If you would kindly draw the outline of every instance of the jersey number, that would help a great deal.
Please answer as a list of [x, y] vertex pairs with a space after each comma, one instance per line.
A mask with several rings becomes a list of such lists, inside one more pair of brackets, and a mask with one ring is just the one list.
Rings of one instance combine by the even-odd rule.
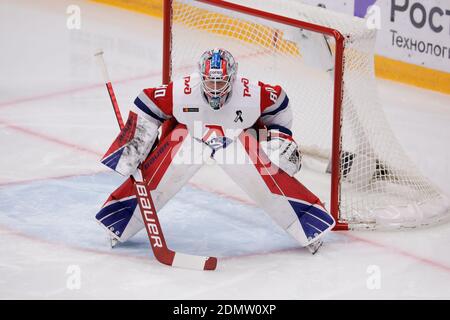
[[278, 97], [276, 90], [271, 87], [267, 86], [265, 87], [267, 88], [265, 88], [268, 93], [269, 91], [269, 96], [270, 100], [274, 103], [277, 101]]
[[157, 87], [154, 92], [154, 98], [158, 98], [163, 97], [166, 95], [167, 87], [167, 85], [162, 85], [164, 86]]

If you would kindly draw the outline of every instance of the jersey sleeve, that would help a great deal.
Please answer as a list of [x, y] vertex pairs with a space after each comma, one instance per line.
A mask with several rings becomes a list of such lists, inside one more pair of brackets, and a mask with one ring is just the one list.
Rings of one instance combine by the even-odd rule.
[[273, 86], [260, 82], [259, 81], [260, 90], [261, 104], [260, 106], [261, 110], [260, 121], [269, 129], [275, 129], [292, 136], [291, 128], [293, 115], [288, 96], [285, 92], [279, 85]]
[[134, 102], [134, 110], [136, 113], [159, 126], [163, 122], [173, 116], [173, 97], [172, 93], [173, 83], [168, 84], [170, 85], [153, 88], [148, 88], [143, 90], [137, 97]]

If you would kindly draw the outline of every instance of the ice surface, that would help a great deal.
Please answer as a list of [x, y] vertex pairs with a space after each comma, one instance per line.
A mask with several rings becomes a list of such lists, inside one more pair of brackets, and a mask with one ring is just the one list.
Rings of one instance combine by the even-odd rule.
[[[103, 48], [123, 114], [141, 89], [159, 84], [161, 55], [161, 21], [148, 16], [82, 1], [0, 1], [0, 144], [2, 148], [0, 164], [0, 299], [21, 298], [101, 298], [198, 299], [230, 298], [304, 299], [317, 298], [450, 298], [450, 224], [425, 229], [395, 232], [338, 232], [330, 234], [320, 252], [315, 257], [299, 247], [282, 231], [216, 167], [205, 167], [159, 214], [168, 243], [174, 249], [189, 253], [220, 256], [219, 266], [216, 272], [200, 272], [166, 267], [155, 262], [144, 232], [114, 250], [107, 247], [104, 231], [94, 222], [94, 216], [109, 194], [123, 179], [101, 167], [99, 160], [117, 133], [116, 122], [92, 54]], [[402, 145], [424, 174], [450, 196], [450, 96], [380, 80], [379, 87], [385, 111]], [[67, 6], [74, 4], [81, 8], [81, 30], [66, 29]], [[307, 184], [326, 201], [328, 190], [323, 189], [313, 172], [302, 174]], [[67, 285], [71, 275], [66, 272], [74, 264], [81, 269], [81, 288], [72, 290]], [[380, 287], [375, 289], [370, 285], [379, 273]]]

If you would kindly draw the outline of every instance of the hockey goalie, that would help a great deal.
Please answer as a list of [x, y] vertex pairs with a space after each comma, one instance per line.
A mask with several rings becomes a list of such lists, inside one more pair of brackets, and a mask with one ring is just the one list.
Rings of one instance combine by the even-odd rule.
[[253, 81], [237, 74], [238, 64], [230, 53], [223, 49], [214, 49], [202, 53], [198, 65], [198, 71], [161, 87], [144, 89], [135, 100], [125, 125], [101, 161], [107, 166], [120, 174], [131, 177], [111, 194], [95, 218], [107, 231], [113, 246], [119, 242], [125, 242], [145, 227], [133, 186], [133, 179], [138, 169], [151, 193], [156, 211], [160, 210], [189, 180], [201, 167], [207, 159], [222, 167], [226, 174], [248, 194], [270, 217], [302, 246], [308, 248], [313, 255], [320, 247], [324, 235], [334, 227], [335, 222], [320, 200], [293, 176], [301, 169], [302, 154], [290, 131], [292, 120], [292, 112], [288, 96], [280, 86]]

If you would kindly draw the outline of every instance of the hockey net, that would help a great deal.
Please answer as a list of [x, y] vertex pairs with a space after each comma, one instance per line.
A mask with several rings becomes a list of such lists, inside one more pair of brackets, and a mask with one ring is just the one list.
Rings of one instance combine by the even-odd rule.
[[[364, 20], [301, 4], [297, 1], [261, 1], [249, 0], [232, 2], [257, 9], [256, 11], [220, 1], [204, 1], [166, 0], [165, 31], [165, 53], [164, 74], [167, 81], [196, 70], [196, 64], [201, 53], [215, 47], [225, 48], [231, 52], [239, 63], [239, 73], [252, 79], [281, 85], [287, 93], [294, 111], [293, 135], [305, 154], [304, 166], [298, 178], [325, 200], [332, 213], [339, 221], [338, 228], [406, 228], [432, 224], [447, 217], [450, 202], [428, 179], [423, 176], [408, 158], [392, 133], [378, 100], [374, 72], [374, 50], [376, 31], [368, 29]], [[322, 190], [321, 181], [327, 181], [326, 196]], [[316, 173], [304, 174], [308, 168]], [[291, 18], [297, 20], [282, 19], [278, 16]]]

